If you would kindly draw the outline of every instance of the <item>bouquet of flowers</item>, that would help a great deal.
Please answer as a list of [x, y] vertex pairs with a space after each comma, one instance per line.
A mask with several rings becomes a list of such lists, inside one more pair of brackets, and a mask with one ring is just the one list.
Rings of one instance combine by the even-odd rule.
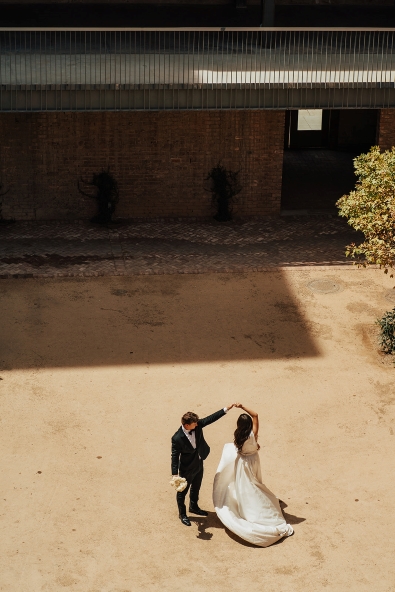
[[177, 492], [181, 492], [184, 491], [187, 486], [187, 482], [185, 478], [174, 475], [169, 484], [175, 488]]

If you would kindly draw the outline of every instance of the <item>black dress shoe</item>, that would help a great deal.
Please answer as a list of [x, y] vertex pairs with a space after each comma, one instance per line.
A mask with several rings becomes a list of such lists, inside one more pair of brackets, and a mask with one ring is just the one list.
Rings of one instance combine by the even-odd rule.
[[207, 517], [209, 513], [201, 509], [197, 506], [190, 506], [188, 511], [197, 515]]
[[179, 514], [181, 515], [179, 516], [182, 523], [187, 526], [191, 526], [191, 523], [189, 519], [186, 515], [182, 514], [183, 515]]

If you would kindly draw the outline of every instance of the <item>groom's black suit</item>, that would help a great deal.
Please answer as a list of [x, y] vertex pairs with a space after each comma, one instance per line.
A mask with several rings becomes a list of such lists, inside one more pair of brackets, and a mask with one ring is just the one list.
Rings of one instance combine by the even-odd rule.
[[218, 420], [225, 415], [225, 411], [222, 409], [209, 416], [198, 420], [195, 432], [196, 448], [193, 448], [192, 444], [184, 433], [181, 426], [172, 438], [171, 468], [173, 476], [178, 474], [187, 480], [189, 486], [182, 492], [177, 492], [177, 502], [180, 516], [186, 514], [185, 498], [190, 486], [190, 499], [191, 505], [197, 505], [198, 502], [199, 492], [203, 476], [203, 462], [210, 453], [210, 448], [204, 438], [203, 432], [203, 428]]

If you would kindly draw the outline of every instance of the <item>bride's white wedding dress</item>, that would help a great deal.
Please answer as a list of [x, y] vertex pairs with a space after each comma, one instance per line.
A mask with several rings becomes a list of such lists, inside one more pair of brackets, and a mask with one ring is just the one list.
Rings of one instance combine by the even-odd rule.
[[241, 538], [256, 545], [264, 547], [271, 545], [283, 537], [293, 534], [293, 527], [286, 523], [281, 510], [278, 498], [262, 483], [261, 469], [257, 443], [252, 432], [248, 439], [239, 453], [233, 443], [225, 444], [221, 458], [214, 481], [213, 494], [213, 500], [216, 513], [223, 524], [230, 530]]

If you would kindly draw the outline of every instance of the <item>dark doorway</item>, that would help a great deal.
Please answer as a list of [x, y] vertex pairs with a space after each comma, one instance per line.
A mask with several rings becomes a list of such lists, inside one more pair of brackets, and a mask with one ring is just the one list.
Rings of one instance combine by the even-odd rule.
[[285, 149], [296, 149], [316, 147], [323, 147], [327, 142], [327, 112], [319, 109], [313, 110], [297, 110], [287, 111], [286, 120]]
[[285, 149], [322, 148], [328, 148], [333, 150], [360, 151], [368, 150], [376, 141], [376, 135], [378, 111], [369, 109], [329, 110], [314, 109], [316, 110], [287, 110], [286, 117]]
[[358, 155], [369, 150], [376, 142], [378, 110], [298, 110], [288, 111], [286, 116], [282, 196], [282, 213], [301, 212], [336, 212], [336, 201], [354, 187], [356, 179], [354, 174], [353, 159]]

